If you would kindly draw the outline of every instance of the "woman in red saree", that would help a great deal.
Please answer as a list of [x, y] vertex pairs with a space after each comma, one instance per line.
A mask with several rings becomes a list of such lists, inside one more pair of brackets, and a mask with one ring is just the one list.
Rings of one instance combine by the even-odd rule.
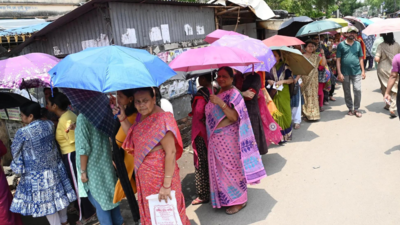
[[[0, 166], [0, 224], [5, 225], [22, 225], [22, 222], [19, 214], [11, 212], [10, 209], [13, 197], [9, 189], [8, 182], [7, 183], [6, 177], [1, 165]], [[7, 153], [7, 151], [6, 147], [0, 139], [0, 160], [1, 162], [1, 157]]]
[[175, 190], [178, 210], [183, 225], [189, 225], [190, 223], [186, 215], [184, 197], [182, 193], [178, 166], [176, 161], [181, 157], [183, 150], [183, 146], [180, 133], [175, 120], [172, 114], [168, 112], [164, 112], [156, 103], [154, 89], [150, 88], [140, 88], [135, 91], [134, 98], [134, 103], [139, 113], [134, 124], [130, 124], [125, 115], [124, 110], [120, 110], [119, 120], [123, 129], [127, 136], [122, 146], [123, 149], [134, 156], [137, 192], [141, 221], [141, 225], [151, 225], [151, 218], [147, 196], [155, 194], [159, 194], [159, 200], [165, 200], [167, 203], [171, 198], [171, 190]]

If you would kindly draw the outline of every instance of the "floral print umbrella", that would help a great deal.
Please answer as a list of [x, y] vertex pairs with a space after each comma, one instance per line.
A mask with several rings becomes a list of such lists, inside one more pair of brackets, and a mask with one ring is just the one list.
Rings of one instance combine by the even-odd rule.
[[[211, 46], [222, 46], [233, 47], [238, 48], [247, 52], [260, 61], [260, 63], [254, 64], [254, 71], [265, 71], [269, 72], [276, 62], [276, 60], [270, 48], [265, 45], [262, 41], [245, 36], [239, 35], [235, 35], [227, 36], [227, 35], [212, 43]], [[244, 73], [253, 72], [253, 65], [248, 66], [233, 66], [234, 69]]]
[[56, 65], [60, 60], [53, 56], [47, 54], [41, 53], [29, 53], [31, 54], [24, 55], [3, 60], [0, 60], [0, 88], [15, 89], [35, 88], [40, 87], [50, 87], [50, 76], [47, 72]]

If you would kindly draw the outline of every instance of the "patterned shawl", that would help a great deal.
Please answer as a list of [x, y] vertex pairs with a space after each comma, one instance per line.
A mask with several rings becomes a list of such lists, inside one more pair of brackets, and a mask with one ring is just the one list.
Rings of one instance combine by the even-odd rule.
[[131, 126], [129, 130], [126, 138], [122, 146], [124, 150], [131, 154], [134, 154], [135, 172], [136, 172], [144, 160], [147, 155], [153, 148], [159, 144], [159, 143], [170, 130], [175, 136], [176, 156], [176, 161], [180, 158], [183, 152], [183, 145], [181, 135], [176, 122], [171, 112], [158, 112], [160, 113], [155, 113], [149, 116], [142, 121]]
[[[237, 112], [239, 116], [239, 143], [241, 155], [241, 158], [247, 182], [251, 184], [259, 183], [262, 178], [266, 177], [266, 173], [259, 152], [254, 135], [250, 120], [244, 100], [239, 92], [235, 87], [218, 95], [228, 106], [232, 106]], [[226, 116], [221, 108], [210, 102], [206, 106], [206, 125], [208, 140], [210, 139], [219, 124]]]

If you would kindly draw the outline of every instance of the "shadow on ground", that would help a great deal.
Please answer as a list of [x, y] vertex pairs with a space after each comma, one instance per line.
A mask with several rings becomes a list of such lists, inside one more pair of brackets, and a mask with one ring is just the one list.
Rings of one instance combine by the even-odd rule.
[[317, 134], [312, 131], [309, 131], [309, 127], [314, 123], [317, 123], [315, 122], [307, 122], [303, 121], [301, 124], [301, 125], [300, 129], [296, 130], [293, 130], [292, 135], [292, 141], [290, 142], [308, 142], [313, 140], [318, 137], [319, 137]]
[[[199, 218], [200, 224], [213, 225], [231, 224], [232, 225], [246, 225], [254, 223], [265, 220], [277, 202], [277, 201], [270, 196], [264, 189], [248, 188], [248, 200], [246, 208], [234, 215], [227, 215], [225, 212], [226, 208], [214, 209], [210, 203], [201, 205], [198, 209], [195, 210], [198, 218]], [[192, 220], [191, 223], [193, 225], [197, 225], [197, 223]]]
[[263, 164], [268, 176], [270, 176], [281, 171], [285, 165], [287, 161], [287, 160], [277, 153], [272, 153], [274, 154], [269, 154], [262, 156], [262, 158]]
[[396, 151], [400, 151], [400, 145], [396, 145], [398, 146], [395, 146], [388, 150], [384, 152], [386, 155], [390, 155], [392, 152]]
[[372, 112], [379, 113], [387, 114], [389, 117], [389, 111], [384, 109], [385, 103], [381, 102], [375, 102], [365, 107], [369, 110], [368, 111]]

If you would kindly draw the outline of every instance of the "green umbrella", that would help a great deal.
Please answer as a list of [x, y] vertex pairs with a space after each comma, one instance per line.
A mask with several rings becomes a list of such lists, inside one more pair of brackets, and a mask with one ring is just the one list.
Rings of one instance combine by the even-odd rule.
[[306, 76], [311, 72], [314, 67], [308, 59], [304, 57], [302, 53], [299, 50], [290, 48], [285, 46], [281, 46], [277, 47], [270, 47], [271, 50], [277, 50], [281, 51], [282, 57], [286, 64], [288, 64], [291, 70], [294, 75], [301, 75]]
[[299, 37], [313, 35], [317, 35], [321, 33], [338, 29], [343, 27], [341, 25], [333, 21], [327, 20], [322, 20], [320, 21], [315, 21], [306, 25], [305, 25], [297, 32], [296, 37]]

